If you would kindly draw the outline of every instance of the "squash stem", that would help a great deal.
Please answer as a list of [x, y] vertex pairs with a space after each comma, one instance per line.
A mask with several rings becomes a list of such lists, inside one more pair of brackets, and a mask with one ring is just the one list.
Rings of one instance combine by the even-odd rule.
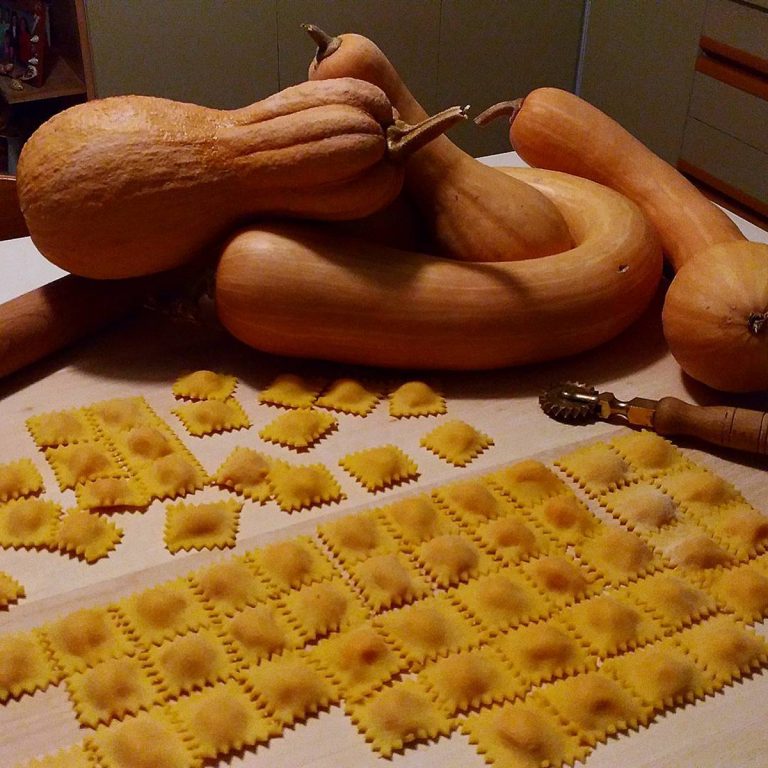
[[469, 106], [460, 107], [454, 106], [437, 113], [414, 125], [408, 124], [399, 119], [387, 128], [387, 145], [389, 158], [396, 161], [403, 160], [462, 120], [467, 119], [467, 113]]
[[757, 336], [764, 332], [768, 331], [768, 311], [760, 313], [755, 312], [751, 313], [748, 319], [748, 326], [750, 331], [753, 335]]
[[474, 122], [480, 126], [484, 126], [499, 117], [504, 116], [508, 116], [511, 124], [522, 107], [523, 101], [522, 97], [514, 100], [500, 102], [488, 108], [474, 118]]
[[306, 23], [300, 25], [310, 36], [317, 46], [317, 51], [314, 59], [318, 63], [332, 54], [342, 43], [341, 37], [330, 35], [315, 25]]

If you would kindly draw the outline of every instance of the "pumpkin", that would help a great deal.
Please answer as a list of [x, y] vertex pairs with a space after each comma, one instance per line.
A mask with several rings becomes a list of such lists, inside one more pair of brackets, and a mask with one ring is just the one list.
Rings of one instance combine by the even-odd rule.
[[564, 253], [518, 261], [471, 263], [400, 250], [341, 235], [309, 225], [282, 223], [247, 228], [235, 234], [224, 246], [215, 275], [215, 308], [221, 322], [234, 336], [252, 347], [283, 355], [315, 357], [348, 363], [395, 367], [458, 369], [486, 369], [546, 360], [589, 349], [617, 335], [641, 314], [654, 294], [661, 275], [662, 257], [656, 236], [639, 209], [622, 195], [595, 183], [565, 174], [527, 169], [505, 169], [508, 174], [545, 194], [562, 212], [576, 245]]
[[734, 392], [767, 390], [768, 384], [768, 245], [748, 242], [733, 221], [672, 166], [661, 159], [608, 115], [571, 93], [553, 88], [540, 88], [518, 100], [494, 106], [476, 118], [481, 125], [499, 114], [511, 115], [510, 142], [522, 158], [531, 165], [575, 174], [604, 184], [620, 192], [638, 204], [658, 232], [665, 254], [676, 273], [665, 298], [663, 316], [664, 334], [672, 354], [686, 374], [715, 389]]
[[47, 259], [71, 273], [92, 278], [123, 278], [160, 272], [186, 263], [249, 216], [268, 214], [333, 220], [360, 217], [386, 206], [402, 188], [404, 157], [464, 116], [457, 107], [412, 128], [395, 118], [390, 102], [380, 89], [364, 81], [343, 78], [324, 82], [305, 82], [241, 109], [219, 110], [147, 96], [119, 96], [86, 102], [60, 112], [37, 129], [23, 147], [17, 170], [19, 202], [33, 242]]
[[[423, 215], [429, 235], [439, 253], [458, 259], [474, 261], [493, 261], [535, 258], [568, 250], [572, 244], [564, 217], [546, 196], [521, 180], [504, 174], [468, 155], [445, 136], [440, 136], [406, 162], [406, 192]], [[369, 81], [384, 90], [401, 117], [409, 122], [419, 122], [427, 116], [384, 53], [368, 38], [354, 33], [331, 37], [313, 25], [304, 26], [319, 46], [309, 69], [309, 78], [313, 80], [349, 76]]]

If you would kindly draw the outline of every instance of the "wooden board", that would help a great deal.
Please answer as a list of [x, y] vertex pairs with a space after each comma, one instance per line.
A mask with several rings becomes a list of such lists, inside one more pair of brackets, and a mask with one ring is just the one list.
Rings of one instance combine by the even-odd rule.
[[[620, 397], [677, 395], [689, 400], [705, 400], [703, 391], [683, 380], [667, 352], [659, 329], [657, 302], [640, 323], [614, 342], [576, 358], [528, 368], [475, 374], [416, 374], [406, 371], [376, 371], [274, 358], [244, 348], [211, 326], [193, 326], [150, 314], [5, 383], [0, 404], [0, 463], [27, 456], [35, 461], [46, 481], [46, 496], [72, 505], [71, 492], [57, 492], [53, 474], [25, 430], [25, 419], [36, 413], [86, 405], [106, 398], [142, 395], [212, 473], [234, 445], [249, 445], [292, 461], [321, 461], [333, 470], [348, 498], [344, 503], [288, 515], [272, 504], [244, 507], [236, 551], [247, 550], [273, 539], [313, 529], [320, 519], [369, 506], [530, 456], [550, 459], [580, 442], [609, 435], [618, 428], [605, 422], [577, 428], [550, 420], [538, 408], [537, 395], [544, 386], [562, 378], [585, 380]], [[465, 469], [457, 470], [419, 446], [419, 438], [438, 423], [436, 419], [391, 419], [383, 402], [367, 417], [339, 416], [339, 429], [304, 456], [261, 441], [256, 433], [276, 412], [257, 403], [257, 393], [280, 372], [314, 374], [327, 381], [348, 374], [388, 387], [417, 376], [429, 382], [446, 394], [449, 417], [462, 419], [492, 436], [496, 444]], [[0, 550], [0, 568], [22, 581], [28, 598], [0, 615], [0, 633], [32, 627], [86, 604], [100, 604], [222, 556], [221, 552], [171, 556], [162, 545], [163, 505], [156, 502], [146, 513], [116, 515], [114, 519], [125, 531], [124, 540], [108, 558], [91, 565], [53, 553]], [[763, 723], [768, 707], [768, 674], [762, 674], [703, 702], [660, 719], [648, 729], [620, 737], [597, 749], [586, 763], [589, 768], [671, 766], [762, 767], [768, 739]], [[459, 733], [386, 760], [376, 757], [338, 707], [262, 747], [223, 764], [275, 768], [300, 765], [318, 768], [443, 765], [480, 768], [484, 762]], [[0, 707], [0, 765], [9, 765], [83, 739], [62, 687]], [[235, 374], [240, 381], [236, 396], [254, 423], [250, 430], [203, 438], [188, 437], [173, 413], [172, 381], [180, 375], [202, 367]], [[422, 474], [417, 482], [374, 496], [363, 489], [336, 465], [339, 457], [361, 447], [394, 443], [416, 459]], [[764, 461], [723, 451], [711, 453], [681, 442], [691, 456], [735, 483], [756, 506], [767, 513]], [[740, 402], [765, 408], [768, 404], [758, 396]]]

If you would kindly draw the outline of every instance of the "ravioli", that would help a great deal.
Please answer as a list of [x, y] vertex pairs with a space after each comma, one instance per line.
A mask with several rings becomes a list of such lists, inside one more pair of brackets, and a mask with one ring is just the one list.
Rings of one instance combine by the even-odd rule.
[[0, 571], [0, 609], [6, 608], [24, 598], [26, 594], [25, 588], [20, 582], [4, 571]]
[[317, 398], [322, 388], [320, 383], [306, 379], [298, 375], [292, 374], [280, 374], [259, 394], [259, 401], [265, 404], [278, 406], [286, 408], [298, 408], [311, 406]]
[[82, 509], [74, 508], [64, 513], [61, 518], [55, 536], [56, 545], [61, 551], [69, 553], [81, 558], [89, 563], [93, 563], [109, 555], [116, 547], [123, 537], [123, 531], [116, 525], [104, 516]]
[[533, 521], [539, 523], [549, 535], [562, 546], [566, 546], [581, 543], [587, 536], [599, 535], [603, 524], [576, 495], [570, 492], [550, 496], [530, 508], [529, 513]]
[[431, 589], [415, 567], [398, 552], [370, 556], [348, 566], [354, 582], [361, 592], [364, 600], [374, 613], [411, 602], [431, 594]]
[[342, 457], [338, 462], [345, 470], [367, 490], [374, 493], [418, 478], [420, 473], [414, 461], [395, 445], [384, 445], [365, 449]]
[[716, 574], [715, 578], [707, 586], [707, 591], [711, 593], [719, 604], [739, 618], [746, 622], [756, 621], [768, 617], [768, 574], [761, 572], [750, 564], [736, 568], [728, 569]]
[[344, 496], [338, 483], [326, 466], [320, 463], [314, 464], [296, 465], [280, 460], [274, 460], [270, 466], [268, 481], [273, 495], [282, 511], [291, 512], [314, 508], [342, 500]]
[[79, 507], [83, 509], [142, 509], [148, 507], [151, 501], [150, 494], [139, 480], [134, 477], [107, 477], [90, 480], [77, 486], [75, 490]]
[[25, 694], [33, 694], [59, 682], [61, 675], [51, 661], [46, 651], [46, 644], [44, 636], [39, 630], [35, 629], [30, 631], [4, 635], [0, 636], [0, 704], [10, 699], [16, 699]]
[[143, 397], [127, 397], [110, 399], [93, 404], [88, 407], [87, 411], [94, 416], [98, 424], [110, 434], [122, 432], [143, 424], [153, 424], [157, 421], [157, 417]]
[[237, 612], [254, 605], [265, 597], [267, 593], [266, 587], [255, 571], [244, 560], [232, 558], [214, 564], [193, 574], [191, 578], [200, 597], [210, 608], [223, 615], [232, 616]]
[[717, 514], [703, 522], [722, 545], [740, 559], [748, 559], [768, 550], [768, 515], [764, 514], [746, 502], [736, 502], [725, 507]]
[[380, 512], [385, 521], [390, 525], [395, 535], [401, 542], [401, 546], [407, 549], [440, 535], [459, 532], [458, 530], [438, 508], [431, 498], [425, 494], [418, 494], [404, 499], [382, 508]]
[[184, 550], [217, 549], [230, 548], [235, 545], [242, 503], [231, 498], [207, 503], [191, 504], [183, 502], [166, 506], [166, 521], [164, 533], [164, 540], [166, 547], [171, 554]]
[[0, 465], [0, 502], [31, 496], [41, 493], [44, 489], [43, 479], [39, 471], [32, 461], [28, 459], [21, 459]]
[[610, 441], [610, 445], [616, 449], [642, 476], [651, 477], [680, 468], [685, 465], [687, 461], [681, 451], [668, 440], [657, 433], [647, 430], [640, 430], [621, 435]]
[[439, 488], [434, 495], [437, 500], [445, 506], [458, 521], [471, 529], [475, 528], [479, 523], [498, 518], [510, 512], [511, 508], [509, 504], [480, 479], [469, 479]]
[[651, 572], [661, 564], [659, 559], [655, 557], [654, 550], [636, 534], [618, 527], [606, 526], [599, 533], [584, 540], [575, 547], [581, 560], [587, 563], [598, 572], [605, 583], [615, 586], [629, 582]]
[[42, 449], [87, 440], [94, 440], [96, 436], [85, 409], [71, 409], [35, 415], [27, 419], [26, 425], [36, 446]]
[[389, 415], [395, 418], [433, 416], [445, 414], [447, 409], [445, 398], [424, 381], [408, 381], [397, 387], [389, 396]]
[[553, 554], [531, 559], [520, 566], [520, 571], [527, 576], [554, 606], [563, 606], [582, 598], [595, 589], [595, 576], [566, 555]]
[[254, 449], [240, 446], [234, 448], [217, 470], [213, 477], [213, 482], [220, 487], [229, 489], [247, 498], [261, 503], [265, 502], [270, 498], [272, 493], [268, 480], [270, 461], [269, 457]]
[[504, 492], [506, 496], [519, 505], [527, 506], [537, 503], [547, 497], [564, 492], [567, 488], [557, 475], [542, 462], [534, 459], [525, 459], [507, 466], [487, 476], [489, 481]]
[[172, 392], [175, 398], [191, 400], [203, 400], [210, 399], [225, 400], [233, 394], [237, 385], [237, 380], [235, 376], [219, 373], [205, 369], [199, 369], [183, 375], [176, 379], [172, 386]]
[[297, 408], [281, 414], [266, 425], [260, 430], [259, 435], [262, 439], [297, 451], [308, 450], [337, 427], [338, 423], [334, 417], [327, 413], [311, 408]]
[[109, 449], [102, 442], [90, 442], [76, 443], [45, 449], [45, 455], [54, 472], [61, 490], [73, 489], [79, 484], [99, 478], [119, 476], [126, 473]]
[[438, 586], [445, 587], [457, 584], [476, 576], [490, 567], [490, 559], [471, 539], [463, 535], [447, 534], [434, 537], [420, 545], [415, 552], [415, 556], [428, 575]]
[[367, 416], [375, 407], [381, 397], [380, 393], [353, 379], [347, 378], [340, 378], [332, 382], [315, 401], [316, 406], [331, 410], [361, 416]]
[[608, 512], [628, 527], [641, 533], [660, 529], [676, 521], [679, 515], [677, 506], [673, 499], [659, 488], [648, 484], [639, 483], [626, 486], [605, 495], [601, 498], [601, 503]]
[[238, 659], [249, 665], [268, 659], [287, 650], [295, 649], [301, 644], [297, 631], [291, 626], [287, 616], [274, 605], [268, 602], [263, 602], [238, 612], [224, 624], [225, 635], [231, 642]]
[[318, 525], [318, 533], [325, 543], [347, 567], [354, 563], [397, 548], [394, 538], [387, 530], [378, 514], [374, 512], [359, 512]]
[[624, 460], [619, 452], [604, 442], [596, 441], [560, 457], [555, 463], [570, 477], [589, 493], [594, 496], [624, 485], [634, 478], [634, 474], [629, 464]]
[[61, 506], [54, 501], [33, 497], [12, 500], [0, 506], [0, 546], [10, 548], [54, 548], [56, 544], [56, 532], [60, 515], [62, 511]]
[[250, 420], [240, 404], [233, 396], [223, 400], [212, 399], [195, 401], [179, 405], [172, 411], [180, 420], [190, 435], [199, 437], [236, 430], [249, 428], [251, 424]]
[[419, 443], [424, 447], [442, 459], [457, 467], [463, 467], [467, 465], [494, 443], [492, 438], [464, 421], [458, 420], [451, 420], [443, 423], [422, 437]]
[[273, 593], [283, 593], [310, 583], [332, 577], [335, 571], [331, 563], [310, 537], [300, 536], [288, 540], [276, 542], [249, 554], [249, 558], [266, 577]]
[[184, 496], [202, 488], [206, 484], [207, 478], [202, 468], [192, 457], [176, 452], [158, 458], [141, 471], [140, 478], [154, 499], [172, 499]]
[[530, 525], [521, 517], [514, 515], [509, 515], [488, 522], [479, 526], [476, 530], [476, 535], [484, 548], [505, 564], [513, 564], [550, 551], [551, 544], [539, 530]]

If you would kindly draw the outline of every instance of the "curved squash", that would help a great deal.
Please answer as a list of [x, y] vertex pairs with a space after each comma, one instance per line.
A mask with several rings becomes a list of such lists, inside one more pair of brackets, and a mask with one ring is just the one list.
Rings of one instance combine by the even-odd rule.
[[551, 359], [589, 349], [617, 335], [640, 315], [652, 298], [661, 275], [661, 250], [652, 230], [636, 206], [622, 196], [593, 182], [558, 173], [528, 169], [505, 169], [512, 177], [534, 186], [554, 202], [568, 222], [576, 247], [558, 255], [514, 262], [470, 263], [395, 250], [307, 227], [288, 224], [242, 230], [226, 244], [217, 268], [215, 298], [219, 320], [235, 337], [258, 349], [285, 355], [316, 357], [344, 362], [396, 367], [459, 369], [486, 369]]
[[[564, 251], [572, 245], [566, 222], [561, 214], [546, 196], [519, 179], [506, 176], [469, 155], [442, 135], [407, 162], [406, 189], [423, 216], [431, 238], [441, 253], [454, 258], [472, 261], [496, 261], [534, 258]], [[409, 122], [420, 122], [426, 115], [383, 52], [368, 38], [354, 33], [331, 37], [312, 25], [304, 26], [318, 44], [318, 51], [309, 68], [309, 78], [314, 80], [347, 76], [363, 79], [382, 88], [403, 119]]]
[[21, 208], [35, 245], [50, 261], [75, 274], [95, 278], [122, 278], [159, 272], [185, 263], [245, 218], [265, 214], [334, 220], [359, 217], [380, 209], [396, 197], [402, 186], [404, 171], [398, 160], [464, 116], [459, 109], [451, 110], [413, 131], [395, 119], [391, 105], [382, 90], [366, 82], [345, 78], [324, 82], [302, 83], [242, 109], [221, 110], [145, 96], [119, 96], [88, 102], [61, 112], [42, 125], [25, 144], [18, 165], [18, 191]]

